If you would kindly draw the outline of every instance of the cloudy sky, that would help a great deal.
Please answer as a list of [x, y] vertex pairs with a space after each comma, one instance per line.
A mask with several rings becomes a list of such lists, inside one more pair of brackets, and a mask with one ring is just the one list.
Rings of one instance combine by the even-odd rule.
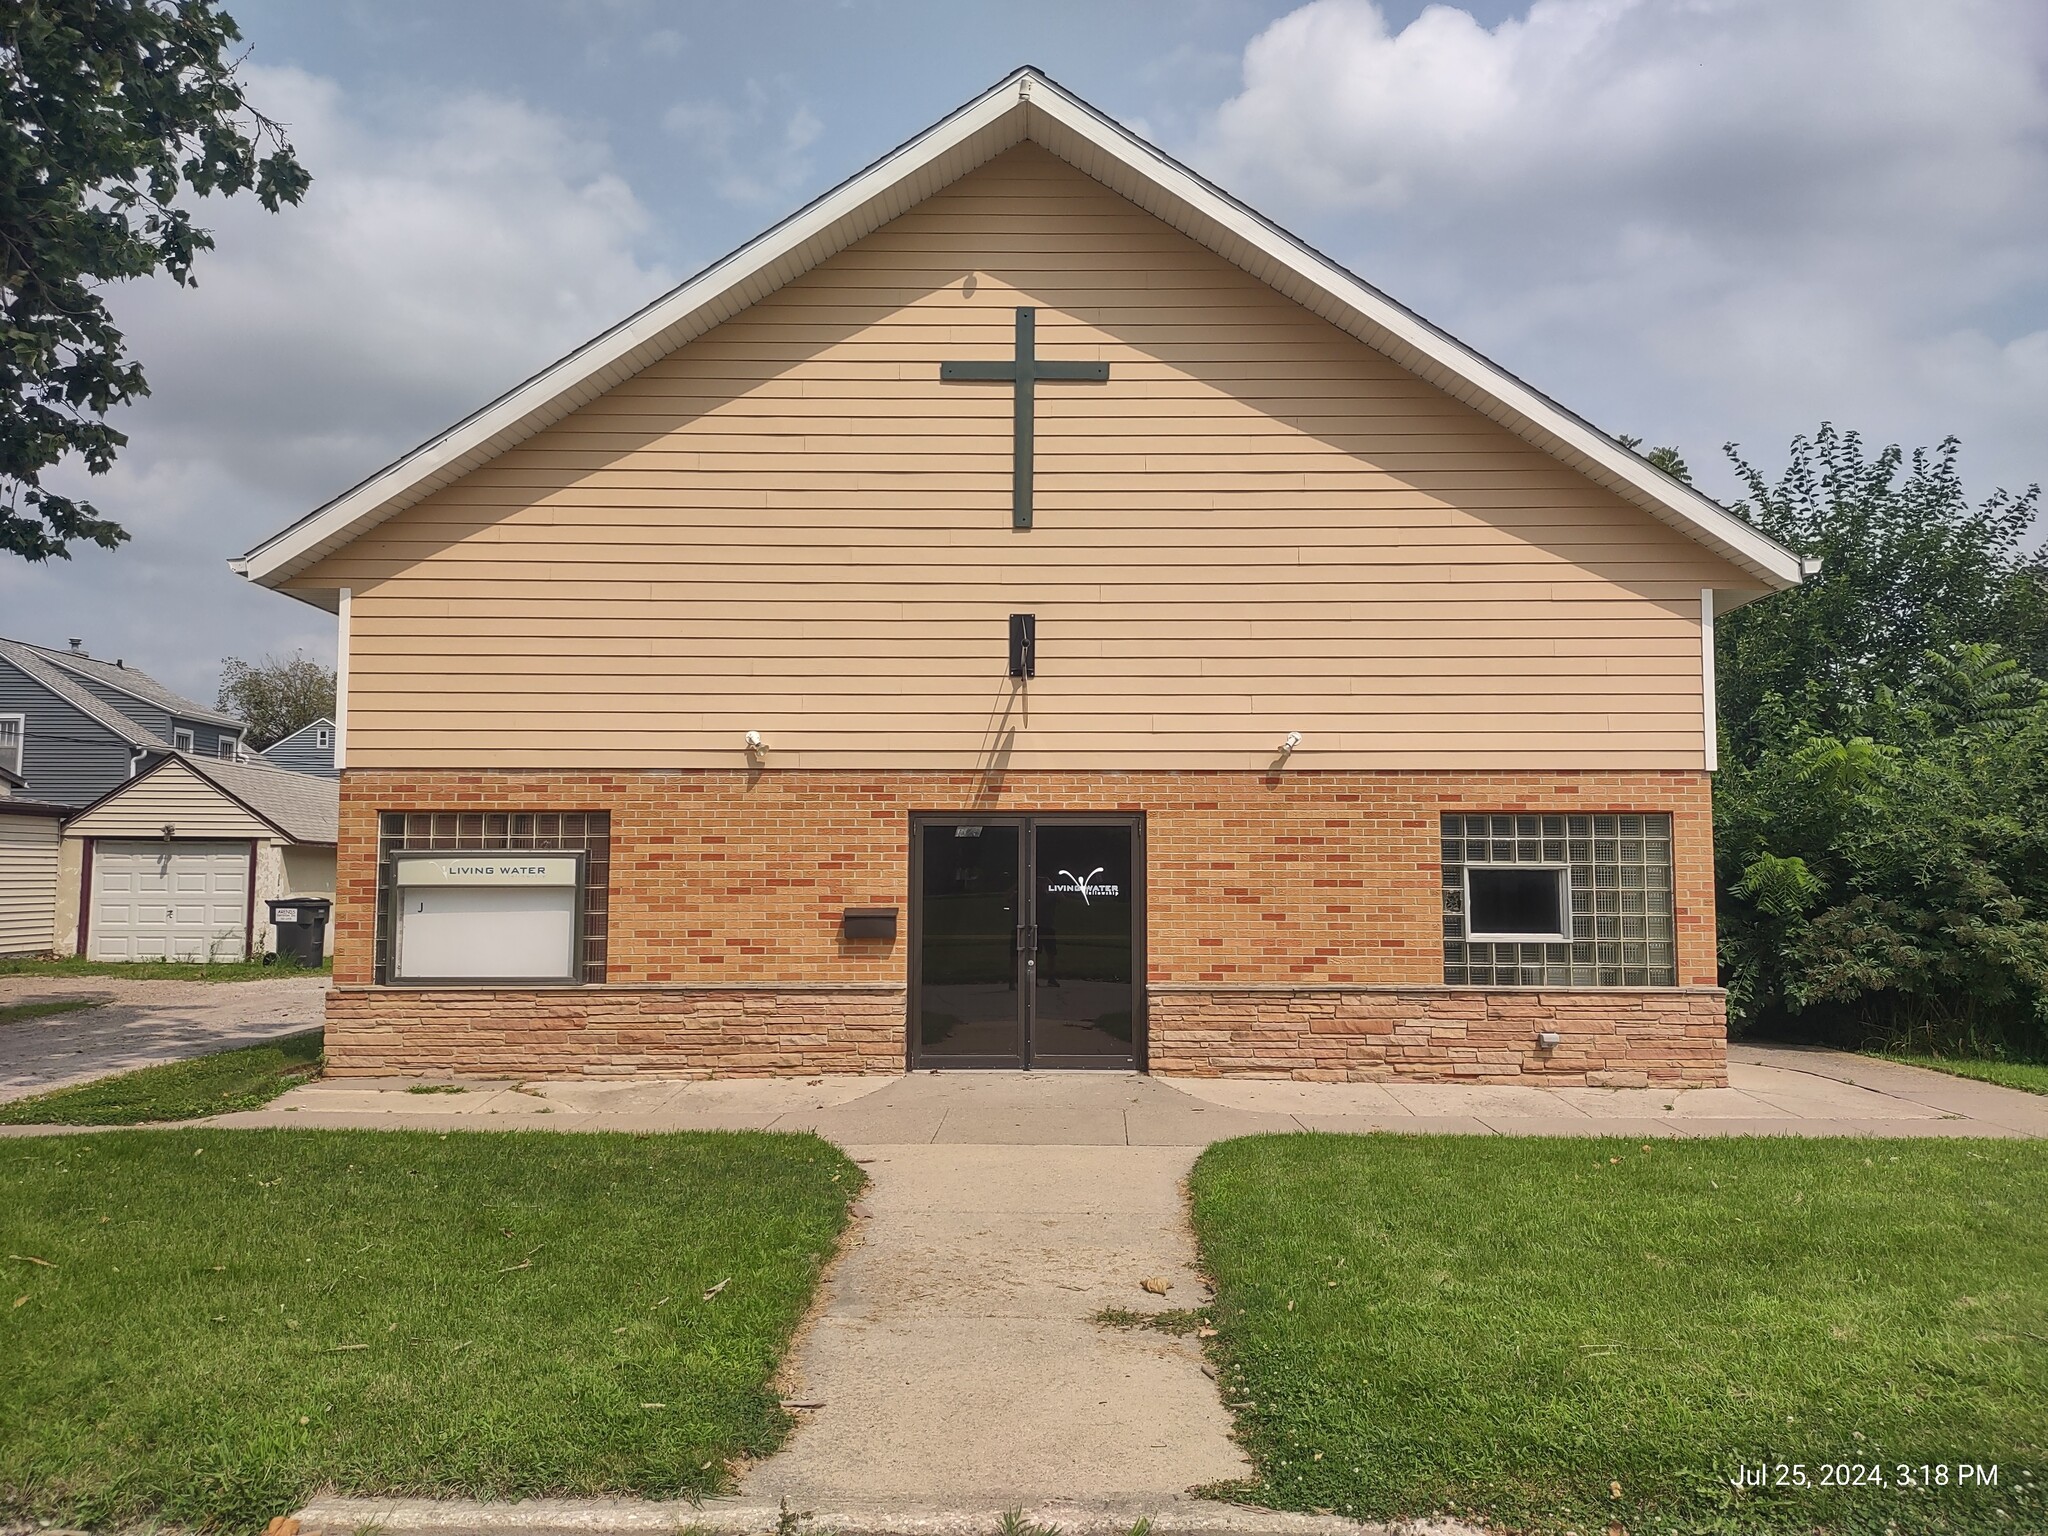
[[301, 207], [270, 217], [245, 199], [206, 209], [219, 241], [193, 290], [134, 283], [111, 296], [155, 391], [121, 418], [132, 445], [90, 493], [135, 535], [124, 548], [33, 568], [0, 556], [0, 634], [58, 644], [75, 635], [210, 700], [222, 656], [334, 651], [330, 617], [229, 576], [225, 561], [744, 240], [1022, 63], [1033, 63], [1364, 276], [1609, 430], [1678, 445], [1711, 491], [1733, 492], [1718, 446], [1731, 438], [1774, 467], [1791, 435], [1829, 419], [1908, 446], [1958, 434], [1973, 495], [2048, 475], [2048, 7], [2035, 0], [1476, 0], [1423, 7], [1414, 0], [1002, 0], [705, 0], [428, 0], [229, 0], [253, 47], [245, 74], [255, 103], [288, 126], [315, 185]]

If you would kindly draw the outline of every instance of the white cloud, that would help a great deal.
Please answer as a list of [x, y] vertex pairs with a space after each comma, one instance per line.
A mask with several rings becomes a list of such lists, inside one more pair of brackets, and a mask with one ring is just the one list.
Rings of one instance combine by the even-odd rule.
[[1683, 439], [1697, 467], [1724, 437], [1738, 436], [1765, 462], [1824, 416], [1916, 442], [1960, 432], [1973, 482], [2048, 477], [2028, 421], [2048, 413], [2048, 380], [2041, 368], [2041, 256], [2048, 220], [2048, 8], [2020, 0], [1544, 0], [1491, 29], [1453, 6], [1433, 5], [1398, 32], [1368, 0], [1317, 0], [1274, 23], [1245, 48], [1242, 87], [1206, 128], [1199, 157], [1227, 185], [1263, 188], [1272, 211], [1309, 229], [1367, 276], [1615, 429]]
[[711, 99], [682, 100], [669, 107], [662, 117], [663, 129], [686, 145], [707, 170], [716, 194], [735, 204], [765, 206], [790, 202], [809, 185], [813, 165], [808, 152], [822, 134], [823, 124], [795, 94], [791, 82], [748, 80], [737, 104]]
[[109, 302], [148, 374], [154, 395], [122, 416], [132, 441], [112, 472], [79, 487], [135, 536], [123, 549], [35, 567], [0, 561], [0, 633], [45, 641], [84, 634], [95, 653], [119, 654], [208, 699], [220, 657], [301, 646], [332, 656], [332, 620], [294, 601], [246, 586], [222, 563], [652, 298], [670, 279], [634, 254], [648, 220], [599, 141], [515, 100], [479, 94], [369, 103], [348, 98], [333, 83], [292, 69], [248, 69], [251, 99], [285, 123], [315, 182], [303, 205], [269, 216], [247, 198], [203, 206], [219, 247], [199, 258], [196, 289], [156, 280], [112, 291]]

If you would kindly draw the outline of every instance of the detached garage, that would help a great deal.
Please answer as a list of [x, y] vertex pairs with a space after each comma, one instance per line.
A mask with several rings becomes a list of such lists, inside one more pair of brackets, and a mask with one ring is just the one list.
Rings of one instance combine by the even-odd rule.
[[98, 961], [246, 959], [267, 949], [267, 901], [283, 897], [333, 897], [337, 791], [335, 781], [279, 770], [177, 754], [163, 760], [78, 813], [64, 829], [62, 888], [76, 894], [74, 951]]
[[61, 827], [69, 808], [11, 797], [12, 777], [0, 768], [0, 956], [42, 955], [51, 951], [57, 892]]

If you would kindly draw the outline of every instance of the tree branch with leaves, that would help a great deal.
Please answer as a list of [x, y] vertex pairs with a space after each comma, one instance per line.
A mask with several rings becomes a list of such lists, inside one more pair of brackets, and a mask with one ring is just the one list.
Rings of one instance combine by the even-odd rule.
[[337, 674], [306, 655], [296, 652], [288, 657], [267, 657], [255, 662], [230, 657], [224, 660], [217, 700], [218, 707], [246, 722], [252, 746], [261, 751], [320, 719], [334, 719], [337, 702]]
[[215, 243], [182, 199], [253, 191], [266, 210], [301, 201], [310, 181], [280, 126], [249, 105], [238, 77], [240, 28], [210, 0], [8, 0], [0, 6], [0, 549], [32, 561], [69, 557], [74, 541], [113, 549], [129, 535], [93, 505], [47, 487], [44, 473], [72, 457], [92, 476], [107, 472], [127, 438], [105, 420], [111, 410], [149, 393], [146, 379], [102, 299], [106, 284], [163, 273], [182, 286], [192, 284], [195, 259]]

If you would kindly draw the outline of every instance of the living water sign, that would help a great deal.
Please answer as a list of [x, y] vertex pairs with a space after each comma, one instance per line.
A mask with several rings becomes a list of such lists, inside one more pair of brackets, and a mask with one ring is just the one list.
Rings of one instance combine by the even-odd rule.
[[437, 854], [430, 856], [408, 855], [398, 859], [394, 882], [402, 887], [425, 886], [500, 886], [577, 886], [579, 860], [574, 854], [524, 855]]
[[1100, 877], [1105, 873], [1105, 867], [1100, 866], [1080, 876], [1066, 869], [1058, 870], [1058, 877], [1046, 885], [1047, 894], [1078, 894], [1088, 906], [1097, 898], [1113, 898], [1120, 895], [1120, 885], [1115, 882], [1105, 882]]

